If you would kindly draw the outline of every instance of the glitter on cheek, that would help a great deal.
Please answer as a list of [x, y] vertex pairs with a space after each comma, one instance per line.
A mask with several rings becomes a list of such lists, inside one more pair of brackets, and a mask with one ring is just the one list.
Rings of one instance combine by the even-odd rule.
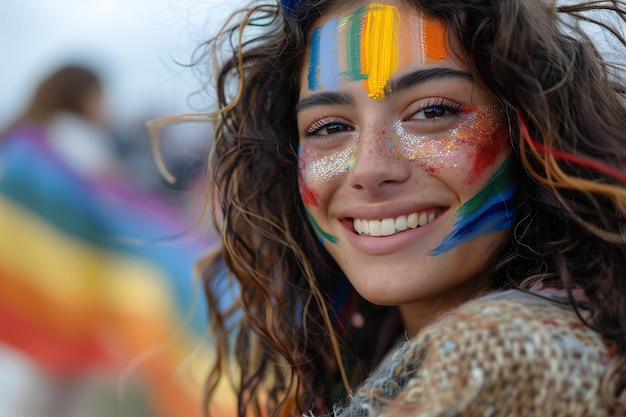
[[303, 147], [301, 157], [305, 164], [301, 171], [304, 176], [310, 181], [314, 181], [318, 182], [329, 181], [351, 170], [355, 164], [359, 146], [358, 135], [355, 135], [355, 139], [349, 147], [331, 154], [322, 154], [311, 149], [306, 145]]
[[459, 141], [464, 141], [474, 145], [477, 150], [471, 171], [466, 178], [464, 183], [470, 185], [478, 181], [489, 166], [493, 165], [499, 154], [508, 148], [508, 132], [505, 125], [503, 111], [496, 104], [481, 112], [478, 112], [476, 117], [472, 118], [469, 122], [459, 134]]
[[[317, 208], [321, 205], [319, 203], [320, 197], [319, 193], [314, 189], [309, 186], [305, 172], [306, 168], [306, 163], [304, 159], [299, 158], [299, 166], [298, 181], [301, 199], [306, 208], [306, 211], [309, 221], [316, 232], [319, 240], [322, 244], [326, 241], [335, 244], [338, 242], [338, 238], [324, 231], [319, 225], [313, 214], [310, 211], [311, 208]], [[299, 154], [301, 149], [300, 147]]]
[[462, 162], [457, 151], [464, 151], [469, 157], [473, 158], [471, 169], [465, 180], [465, 184], [471, 184], [481, 178], [487, 167], [491, 166], [502, 151], [507, 149], [508, 137], [504, 128], [502, 112], [498, 106], [494, 105], [483, 111], [476, 111], [460, 123], [458, 127], [442, 132], [418, 135], [406, 132], [402, 123], [398, 120], [392, 128], [392, 139], [393, 145], [387, 147], [393, 151], [395, 157], [402, 157], [411, 161], [416, 161], [428, 174], [438, 174], [443, 168], [456, 167]]
[[392, 145], [388, 147], [396, 158], [404, 158], [410, 161], [414, 161], [426, 172], [430, 174], [437, 174], [443, 169], [451, 166], [455, 167], [458, 162], [458, 156], [453, 152], [455, 148], [455, 144], [453, 139], [454, 131], [445, 134], [417, 135], [407, 133], [399, 120], [392, 128]]

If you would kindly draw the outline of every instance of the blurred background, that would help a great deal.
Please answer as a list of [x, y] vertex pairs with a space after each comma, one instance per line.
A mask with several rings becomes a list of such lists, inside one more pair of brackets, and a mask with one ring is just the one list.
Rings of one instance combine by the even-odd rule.
[[[230, 12], [243, 1], [205, 0], [5, 0], [0, 3], [0, 49], [4, 57], [0, 72], [0, 127], [4, 125], [17, 115], [27, 103], [38, 82], [55, 69], [69, 62], [85, 63], [97, 71], [105, 84], [106, 105], [110, 118], [110, 128], [126, 158], [141, 157], [133, 154], [139, 147], [150, 147], [148, 142], [135, 139], [135, 135], [146, 134], [145, 121], [159, 116], [182, 112], [206, 110], [211, 104], [206, 94], [195, 95], [200, 85], [192, 70], [184, 65], [190, 62], [192, 51], [221, 25]], [[178, 134], [174, 144], [163, 140], [168, 156], [174, 159], [184, 153], [195, 153], [204, 146], [204, 138], [194, 134]], [[149, 171], [142, 166], [137, 169], [141, 181], [145, 182]], [[198, 126], [183, 126], [179, 129], [195, 130]], [[133, 160], [133, 166], [140, 162], [148, 165], [152, 162]], [[152, 178], [147, 181], [158, 182], [163, 178]]]
[[[211, 127], [201, 123], [171, 125], [161, 130], [159, 146], [166, 166], [177, 180], [170, 185], [156, 167], [146, 122], [166, 115], [207, 111], [213, 106], [209, 93], [196, 94], [202, 82], [187, 65], [195, 48], [212, 35], [241, 1], [201, 0], [1, 0], [0, 5], [0, 187], [0, 417], [150, 417], [199, 416], [202, 381], [212, 356], [211, 343], [203, 338], [207, 325], [200, 285], [193, 273], [194, 262], [215, 243], [209, 219], [200, 217], [206, 189], [204, 169]], [[225, 398], [223, 403], [210, 404], [221, 415], [231, 415], [232, 401]]]

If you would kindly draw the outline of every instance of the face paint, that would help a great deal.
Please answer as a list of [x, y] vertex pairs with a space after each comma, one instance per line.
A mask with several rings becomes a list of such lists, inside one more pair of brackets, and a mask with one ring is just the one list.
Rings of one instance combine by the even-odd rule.
[[325, 239], [331, 243], [336, 244], [338, 241], [337, 237], [325, 232], [319, 225], [315, 219], [307, 209], [306, 212], [309, 220], [311, 224], [318, 234], [318, 237], [320, 241], [320, 243], [323, 243], [324, 239]]
[[321, 88], [332, 90], [337, 90], [340, 88], [339, 71], [339, 64], [337, 59], [327, 59], [331, 56], [334, 57], [338, 56], [338, 27], [336, 18], [331, 18], [326, 24], [315, 29], [312, 33], [310, 41], [312, 51], [318, 51], [311, 55], [311, 70], [308, 77], [309, 89], [314, 90]]
[[423, 52], [422, 56], [423, 62], [427, 59], [436, 60], [444, 60], [447, 56], [447, 52], [446, 29], [442, 21], [425, 17], [424, 16], [417, 22], [421, 24], [421, 39], [425, 39], [422, 43]]
[[356, 134], [355, 139], [352, 145], [341, 151], [322, 156], [317, 152], [311, 150], [309, 146], [304, 145], [300, 156], [301, 166], [300, 172], [309, 180], [318, 182], [323, 181], [329, 181], [336, 177], [349, 171], [354, 166], [357, 157], [359, 140]]
[[315, 190], [310, 188], [307, 183], [304, 177], [300, 174], [298, 177], [300, 192], [301, 197], [306, 207], [319, 207], [319, 194]]
[[405, 67], [413, 61], [423, 63], [429, 60], [441, 60], [446, 59], [448, 52], [445, 26], [441, 21], [430, 18], [422, 14], [403, 19], [397, 7], [374, 3], [365, 8], [359, 8], [349, 15], [340, 18], [334, 17], [321, 26], [314, 29], [310, 38], [310, 55], [308, 73], [308, 88], [312, 91], [323, 89], [334, 91], [339, 90], [341, 82], [362, 80], [369, 96], [381, 100], [385, 98], [388, 81], [397, 70]]
[[397, 33], [397, 27], [398, 21], [397, 10], [394, 6], [371, 5], [365, 18], [361, 48], [361, 67], [368, 76], [364, 81], [369, 97], [381, 100], [385, 98], [385, 86], [397, 68], [398, 62]]
[[[307, 208], [306, 211], [308, 217], [311, 224], [317, 233], [321, 244], [325, 239], [331, 243], [337, 243], [338, 239], [334, 236], [327, 233], [322, 229], [308, 210], [309, 207], [319, 207], [319, 194], [313, 189], [309, 187], [303, 173], [299, 172], [298, 179], [301, 198]], [[304, 163], [301, 158], [301, 171], [305, 169]]]
[[515, 186], [512, 178], [509, 159], [507, 159], [481, 191], [475, 196], [460, 207], [455, 214], [458, 219], [455, 223], [452, 231], [443, 239], [442, 243], [431, 252], [432, 255], [439, 255], [451, 250], [469, 240], [511, 228], [515, 212], [513, 201]]
[[[396, 122], [392, 129], [392, 136], [390, 148], [394, 156], [417, 162], [421, 168], [430, 174], [438, 174], [443, 168], [454, 167], [460, 161], [456, 150], [466, 150], [475, 153], [475, 161], [465, 183], [469, 185], [480, 179], [485, 169], [493, 164], [499, 153], [506, 148], [508, 139], [500, 108], [494, 105], [483, 111], [477, 111], [459, 124], [457, 128], [438, 134], [427, 134], [417, 135], [406, 132], [401, 121]], [[471, 113], [471, 109], [460, 109], [461, 113]]]

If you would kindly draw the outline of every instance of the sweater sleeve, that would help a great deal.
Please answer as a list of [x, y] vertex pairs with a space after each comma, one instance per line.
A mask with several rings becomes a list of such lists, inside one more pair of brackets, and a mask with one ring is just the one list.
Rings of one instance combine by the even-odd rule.
[[332, 416], [369, 417], [500, 416], [504, 417], [549, 416], [610, 416], [609, 411], [603, 406], [600, 395], [600, 382], [608, 357], [607, 349], [601, 337], [582, 324], [574, 312], [538, 297], [517, 292], [509, 292], [474, 300], [449, 313], [391, 354], [351, 397], [348, 406], [335, 408]]

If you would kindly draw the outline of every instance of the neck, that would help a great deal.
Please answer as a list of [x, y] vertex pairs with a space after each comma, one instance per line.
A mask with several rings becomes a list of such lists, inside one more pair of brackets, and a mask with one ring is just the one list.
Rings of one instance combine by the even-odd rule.
[[422, 328], [431, 324], [448, 311], [452, 310], [465, 302], [484, 294], [487, 286], [484, 280], [469, 280], [464, 283], [459, 285], [453, 289], [447, 289], [444, 294], [436, 294], [414, 303], [399, 306], [400, 312], [408, 337], [412, 338], [418, 334]]

